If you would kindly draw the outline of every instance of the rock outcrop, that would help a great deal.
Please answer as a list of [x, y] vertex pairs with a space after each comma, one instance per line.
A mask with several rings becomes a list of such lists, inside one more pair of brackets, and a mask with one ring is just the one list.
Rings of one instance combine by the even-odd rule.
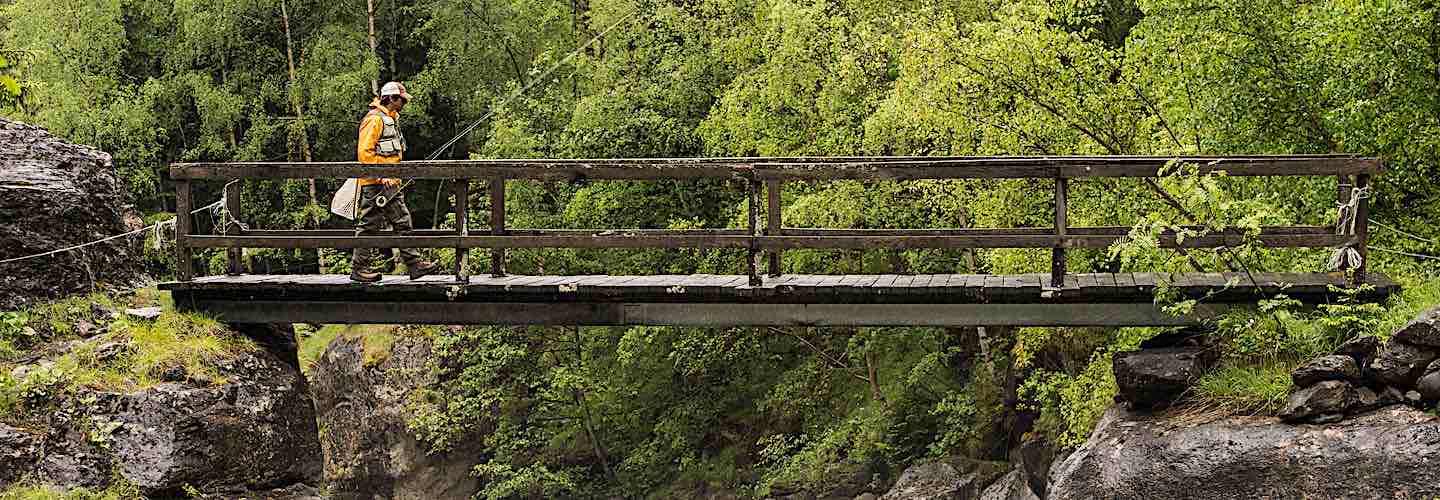
[[[42, 128], [0, 118], [0, 222], [0, 260], [45, 252], [132, 231], [141, 227], [139, 218], [126, 209], [126, 197], [109, 154], [93, 148], [71, 144], [52, 136]], [[139, 238], [122, 238], [82, 249], [28, 261], [0, 264], [0, 310], [16, 309], [26, 304], [90, 290], [94, 283], [127, 284], [142, 278]]]
[[432, 454], [407, 429], [409, 397], [416, 389], [431, 386], [438, 382], [427, 364], [431, 359], [431, 339], [423, 336], [400, 336], [390, 345], [366, 345], [365, 338], [342, 335], [333, 340], [315, 364], [313, 392], [321, 430], [320, 440], [324, 451], [324, 476], [329, 499], [407, 498], [418, 499], [467, 499], [479, 489], [478, 480], [469, 472], [479, 459], [479, 438], [458, 441], [449, 453]]
[[999, 464], [958, 458], [952, 458], [914, 465], [906, 469], [888, 492], [879, 499], [883, 500], [971, 500], [980, 498], [987, 488], [1006, 472]]
[[[319, 449], [314, 414], [304, 378], [296, 368], [263, 349], [253, 348], [217, 363], [223, 383], [191, 382], [181, 373], [174, 380], [131, 392], [113, 392], [77, 387], [52, 397], [53, 408], [32, 414], [28, 425], [0, 426], [0, 487], [18, 480], [64, 487], [104, 488], [116, 474], [148, 495], [179, 495], [187, 485], [208, 492], [243, 491], [284, 486], [319, 479]], [[54, 370], [46, 359], [12, 369], [23, 379]], [[104, 334], [86, 342], [98, 345], [88, 351], [99, 353], [109, 344], [124, 344]]]
[[994, 482], [981, 493], [978, 500], [1039, 500], [1038, 496], [1029, 487], [1022, 471], [1017, 468]]
[[1326, 426], [1290, 425], [1267, 417], [1230, 417], [1198, 424], [1183, 417], [1149, 416], [1113, 407], [1103, 418], [1085, 445], [1053, 468], [1048, 500], [1135, 498], [1184, 498], [1197, 500], [1251, 498], [1434, 498], [1440, 493], [1440, 419], [1406, 406], [1392, 406]]
[[1440, 307], [1425, 312], [1395, 332], [1389, 342], [1382, 343], [1374, 337], [1358, 337], [1347, 341], [1337, 348], [1334, 354], [1315, 359], [1292, 372], [1292, 380], [1295, 386], [1279, 415], [1288, 422], [1327, 423], [1338, 421], [1347, 415], [1365, 412], [1384, 405], [1402, 403], [1425, 409], [1440, 399], [1440, 346]]
[[1113, 369], [1119, 392], [1119, 397], [1137, 409], [1156, 409], [1168, 406], [1183, 394], [1213, 361], [1210, 350], [1204, 347], [1163, 347], [1115, 354], [1113, 361]]

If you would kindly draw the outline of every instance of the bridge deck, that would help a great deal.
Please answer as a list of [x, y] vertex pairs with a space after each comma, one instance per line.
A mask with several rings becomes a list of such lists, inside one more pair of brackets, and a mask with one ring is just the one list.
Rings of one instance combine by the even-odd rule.
[[[1133, 326], [1190, 324], [1234, 306], [1254, 303], [1257, 298], [1281, 292], [1309, 304], [1332, 302], [1339, 298], [1329, 287], [1347, 285], [1342, 275], [1311, 273], [1100, 273], [1067, 275], [1063, 289], [1048, 288], [1049, 274], [995, 275], [786, 275], [764, 279], [763, 285], [750, 286], [745, 275], [564, 276], [473, 276], [461, 284], [452, 276], [433, 276], [413, 281], [401, 276], [388, 276], [378, 284], [356, 284], [343, 275], [267, 275], [213, 276], [159, 285], [172, 292], [180, 309], [205, 311], [235, 322], [633, 325], [638, 324], [709, 326], [750, 325], [882, 326], [1011, 325], [1034, 326]], [[1153, 305], [1154, 288], [1168, 283], [1186, 297], [1206, 299], [1193, 317], [1166, 316]], [[1374, 288], [1359, 295], [1361, 300], [1379, 301], [1399, 290], [1387, 277], [1372, 274], [1367, 280]]]

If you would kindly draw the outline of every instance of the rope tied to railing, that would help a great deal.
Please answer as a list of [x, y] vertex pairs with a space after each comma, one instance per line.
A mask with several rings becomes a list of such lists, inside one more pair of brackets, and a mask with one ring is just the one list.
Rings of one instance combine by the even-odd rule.
[[[1, 260], [0, 264], [12, 263], [71, 251], [142, 233], [146, 231], [154, 231], [158, 241], [161, 235], [161, 226], [171, 226], [175, 225], [175, 218], [162, 221], [131, 231], [79, 244], [44, 252]], [[191, 211], [191, 215], [212, 209], [222, 202], [218, 201]]]
[[[1338, 217], [1335, 234], [1345, 236], [1355, 236], [1359, 220], [1357, 216], [1360, 202], [1370, 197], [1370, 186], [1358, 187], [1342, 183], [1342, 187], [1349, 187], [1350, 196], [1348, 200], [1337, 203]], [[1350, 269], [1356, 269], [1363, 265], [1364, 257], [1356, 247], [1360, 243], [1353, 240], [1335, 249], [1327, 263], [1327, 268], [1331, 271], [1340, 271]]]

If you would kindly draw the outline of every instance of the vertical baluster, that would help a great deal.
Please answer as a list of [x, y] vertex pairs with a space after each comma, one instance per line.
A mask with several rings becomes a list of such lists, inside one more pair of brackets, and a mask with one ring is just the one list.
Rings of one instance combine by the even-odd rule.
[[[767, 217], [766, 234], [772, 236], [779, 236], [783, 234], [781, 206], [781, 196], [782, 182], [778, 180], [766, 180], [766, 192], [768, 200], [767, 207]], [[781, 258], [782, 250], [774, 249], [769, 252], [768, 274], [773, 277], [781, 275]]]
[[749, 179], [749, 195], [747, 199], [749, 235], [751, 236], [746, 260], [750, 286], [758, 286], [762, 284], [758, 269], [758, 250], [756, 237], [761, 235], [758, 220], [758, 206], [760, 202], [760, 184], [758, 180]]
[[1357, 200], [1355, 215], [1355, 233], [1356, 249], [1360, 255], [1360, 262], [1354, 270], [1353, 279], [1355, 284], [1360, 284], [1366, 282], [1366, 270], [1368, 263], [1368, 229], [1369, 195], [1367, 188], [1370, 184], [1370, 174], [1360, 174], [1355, 176], [1354, 188], [1350, 192], [1351, 196], [1363, 196]]
[[[229, 217], [223, 230], [224, 234], [235, 236], [243, 234], [239, 224], [241, 212], [241, 184], [238, 178], [225, 184], [224, 191], [225, 208]], [[242, 275], [242, 248], [227, 248], [227, 274], [233, 276]]]
[[[491, 207], [490, 216], [491, 234], [498, 236], [505, 234], [505, 179], [499, 178], [490, 180], [489, 186]], [[504, 263], [506, 250], [502, 247], [492, 248], [491, 257], [491, 275], [497, 277], [504, 276], [506, 272]]]
[[177, 281], [191, 281], [194, 277], [194, 271], [192, 265], [191, 250], [186, 239], [192, 232], [192, 221], [190, 213], [192, 209], [192, 193], [190, 181], [186, 179], [179, 179], [175, 181], [176, 195], [176, 221], [175, 264]]
[[1063, 288], [1066, 271], [1066, 261], [1065, 238], [1067, 234], [1068, 216], [1068, 179], [1063, 177], [1057, 177], [1055, 181], [1055, 198], [1054, 202], [1055, 208], [1054, 220], [1055, 224], [1055, 234], [1057, 238], [1056, 247], [1052, 249], [1052, 255], [1051, 286], [1055, 288]]
[[[456, 234], [462, 238], [468, 235], [468, 203], [470, 183], [469, 179], [457, 179], [454, 184], [454, 190], [455, 202], [454, 206], [455, 214]], [[455, 264], [454, 271], [457, 281], [464, 282], [468, 281], [468, 274], [465, 267], [465, 261], [468, 250], [463, 245], [455, 247]]]

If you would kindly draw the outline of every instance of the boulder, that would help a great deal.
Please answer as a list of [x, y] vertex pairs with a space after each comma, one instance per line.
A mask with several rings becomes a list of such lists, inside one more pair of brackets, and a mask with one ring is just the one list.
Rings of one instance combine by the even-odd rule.
[[1200, 500], [1251, 498], [1430, 498], [1440, 495], [1440, 491], [1440, 419], [1405, 406], [1393, 406], [1326, 426], [1291, 426], [1270, 417], [1227, 417], [1205, 422], [1186, 415], [1155, 416], [1111, 408], [1082, 447], [1055, 465], [1048, 500], [1144, 498], [1182, 498]]
[[[328, 498], [341, 499], [400, 498], [467, 499], [479, 490], [481, 484], [469, 471], [482, 459], [479, 448], [484, 436], [456, 440], [452, 451], [435, 455], [408, 430], [408, 397], [417, 389], [435, 385], [439, 382], [428, 364], [432, 355], [432, 340], [425, 336], [399, 336], [387, 347], [381, 341], [367, 347], [365, 338], [340, 335], [329, 344], [312, 369], [314, 398], [321, 430], [320, 440], [324, 451], [324, 477]], [[367, 349], [384, 351], [367, 353]]]
[[1428, 349], [1403, 342], [1393, 340], [1380, 348], [1368, 366], [1369, 376], [1379, 382], [1393, 386], [1406, 387], [1413, 387], [1414, 382], [1421, 376], [1429, 363], [1436, 358], [1436, 353]]
[[21, 479], [21, 473], [33, 466], [36, 457], [41, 455], [39, 447], [40, 439], [21, 429], [0, 423], [0, 486], [11, 484]]
[[1417, 383], [1416, 391], [1422, 396], [1422, 400], [1430, 402], [1440, 401], [1440, 371], [1435, 371], [1423, 376]]
[[1370, 388], [1361, 386], [1356, 389], [1356, 398], [1354, 404], [1348, 411], [1353, 413], [1367, 411], [1375, 409], [1386, 405], [1381, 403], [1380, 395]]
[[1314, 359], [1298, 368], [1291, 374], [1292, 382], [1298, 387], [1306, 387], [1321, 381], [1331, 380], [1352, 381], [1358, 380], [1360, 375], [1359, 366], [1354, 358], [1346, 355], [1330, 355]]
[[1433, 348], [1440, 348], [1440, 306], [1423, 312], [1415, 319], [1405, 325], [1395, 332], [1391, 342], [1398, 341], [1417, 346]]
[[1023, 442], [1019, 447], [1019, 462], [1022, 479], [1028, 484], [1028, 490], [1039, 496], [1045, 496], [1048, 484], [1048, 477], [1049, 471], [1056, 457], [1056, 448], [1046, 440], [1032, 439]]
[[[109, 155], [94, 148], [72, 144], [56, 138], [42, 128], [0, 117], [0, 221], [0, 260], [41, 253], [94, 241], [140, 228], [142, 224], [138, 216], [128, 209], [126, 196]], [[118, 239], [38, 259], [0, 264], [0, 310], [16, 309], [32, 303], [92, 290], [96, 283], [129, 284], [144, 278], [141, 251], [142, 237]]]
[[1320, 423], [1337, 420], [1343, 417], [1346, 411], [1357, 404], [1358, 395], [1353, 387], [1345, 381], [1327, 380], [1295, 391], [1289, 397], [1279, 417], [1288, 422], [1310, 421]]
[[978, 500], [1039, 500], [1038, 496], [1030, 489], [1022, 472], [1018, 467], [997, 480], [984, 490]]
[[987, 462], [981, 462], [959, 458], [951, 458], [923, 464], [913, 465], [905, 470], [892, 488], [880, 500], [969, 500], [978, 499], [981, 493], [1004, 472], [998, 465]]
[[1334, 354], [1347, 355], [1353, 358], [1360, 366], [1364, 366], [1369, 359], [1375, 354], [1380, 345], [1379, 338], [1372, 336], [1366, 335], [1353, 337], [1343, 343], [1335, 349]]
[[[39, 484], [103, 489], [117, 474], [149, 496], [179, 495], [187, 485], [210, 491], [235, 491], [283, 486], [319, 478], [319, 447], [313, 407], [301, 372], [262, 349], [252, 349], [217, 363], [225, 383], [164, 383], [133, 392], [105, 392], [80, 387], [55, 402], [58, 407], [43, 420], [45, 444], [21, 467], [3, 468], [12, 474], [0, 473], [0, 488], [11, 475]], [[13, 440], [13, 433], [0, 429], [0, 449], [23, 452], [29, 448], [2, 443]], [[0, 451], [0, 463], [11, 456]]]
[[1184, 393], [1209, 365], [1213, 359], [1209, 350], [1201, 347], [1170, 347], [1119, 353], [1114, 356], [1113, 369], [1119, 391], [1119, 397], [1137, 409], [1155, 409], [1168, 406]]
[[1378, 400], [1377, 402], [1379, 406], [1387, 406], [1397, 404], [1402, 404], [1405, 402], [1404, 397], [1404, 391], [1394, 387], [1387, 387], [1378, 393]]

